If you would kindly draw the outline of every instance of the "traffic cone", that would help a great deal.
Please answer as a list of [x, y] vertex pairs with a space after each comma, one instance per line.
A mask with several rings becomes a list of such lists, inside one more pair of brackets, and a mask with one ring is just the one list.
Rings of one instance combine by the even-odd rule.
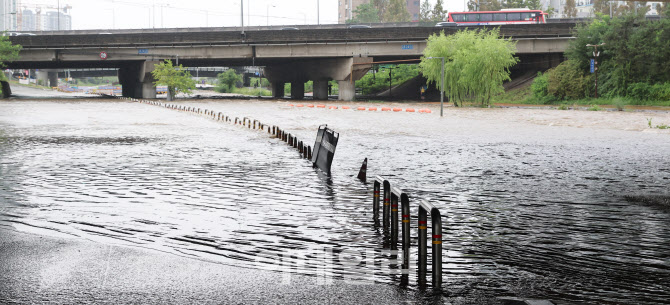
[[366, 183], [367, 169], [367, 163], [368, 159], [366, 157], [361, 167], [358, 175], [358, 179], [362, 181], [364, 183]]

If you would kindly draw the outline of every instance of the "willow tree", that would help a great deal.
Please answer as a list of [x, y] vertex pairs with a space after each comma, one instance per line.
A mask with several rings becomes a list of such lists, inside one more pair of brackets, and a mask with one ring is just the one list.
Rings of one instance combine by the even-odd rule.
[[[9, 40], [8, 36], [0, 36], [0, 68], [5, 68], [5, 62], [11, 61], [15, 60], [19, 58], [19, 53], [22, 48], [20, 45], [15, 45]], [[6, 80], [4, 73], [0, 73], [0, 80]], [[2, 93], [2, 86], [0, 86], [0, 93]]]
[[174, 66], [173, 65], [171, 60], [167, 60], [155, 65], [152, 74], [155, 80], [155, 85], [166, 85], [168, 89], [167, 99], [170, 101], [180, 92], [190, 94], [195, 87], [195, 82], [189, 72], [184, 69], [182, 65]]
[[441, 60], [436, 58], [445, 57], [445, 75], [444, 90], [447, 97], [457, 106], [467, 100], [471, 100], [485, 106], [490, 106], [491, 97], [504, 92], [503, 82], [509, 80], [510, 68], [519, 61], [514, 55], [516, 51], [516, 43], [509, 39], [499, 38], [499, 28], [488, 31], [484, 30], [478, 31], [468, 30], [460, 31], [452, 35], [447, 35], [443, 32], [431, 35], [428, 39], [420, 65], [422, 73], [427, 79], [429, 84], [434, 84], [441, 89]]

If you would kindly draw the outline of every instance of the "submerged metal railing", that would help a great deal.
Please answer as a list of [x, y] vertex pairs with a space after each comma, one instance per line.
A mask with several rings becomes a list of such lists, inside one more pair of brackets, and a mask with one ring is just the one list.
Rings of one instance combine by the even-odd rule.
[[[399, 224], [402, 228], [401, 248], [403, 253], [402, 258], [402, 271], [403, 276], [410, 274], [411, 217], [409, 196], [397, 187], [393, 187], [389, 181], [380, 176], [376, 176], [373, 183], [373, 218], [375, 226], [379, 227], [379, 204], [384, 201], [382, 227], [386, 238], [388, 238], [392, 257], [396, 257], [398, 248]], [[427, 219], [430, 212], [432, 234], [432, 288], [441, 290], [442, 282], [442, 226], [441, 215], [438, 209], [428, 201], [420, 200], [418, 207], [418, 271], [418, 279], [420, 286], [425, 285], [427, 273], [427, 230], [428, 226]], [[399, 220], [399, 211], [401, 216]]]

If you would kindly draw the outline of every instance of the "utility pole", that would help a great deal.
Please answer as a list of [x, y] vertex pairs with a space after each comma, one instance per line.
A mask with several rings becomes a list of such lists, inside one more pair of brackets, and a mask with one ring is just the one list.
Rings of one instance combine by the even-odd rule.
[[428, 57], [425, 59], [441, 59], [441, 87], [440, 85], [441, 99], [440, 97], [441, 102], [440, 117], [443, 117], [444, 93], [444, 84], [445, 80], [444, 76], [445, 72], [445, 58], [443, 57]]
[[390, 67], [388, 68], [389, 70], [389, 97], [391, 97], [392, 91], [392, 70], [396, 68], [392, 68]]
[[597, 45], [588, 44], [585, 46], [589, 47], [593, 47], [594, 48], [594, 52], [593, 53], [594, 59], [592, 59], [592, 67], [591, 72], [596, 74], [595, 75], [595, 97], [597, 100], [598, 96], [598, 66], [597, 68], [598, 60], [599, 55], [600, 57], [600, 52], [598, 51], [598, 47], [606, 45], [604, 44], [606, 43], [602, 43]]
[[61, 15], [60, 8], [60, 0], [58, 0], [57, 5], [58, 9], [57, 20], [58, 25], [57, 28], [59, 32], [60, 30], [60, 13]]
[[320, 25], [320, 0], [317, 0], [317, 25]]
[[244, 36], [245, 35], [244, 28], [244, 6], [243, 4], [244, 0], [240, 0], [241, 2], [241, 24], [242, 30], [241, 34]]

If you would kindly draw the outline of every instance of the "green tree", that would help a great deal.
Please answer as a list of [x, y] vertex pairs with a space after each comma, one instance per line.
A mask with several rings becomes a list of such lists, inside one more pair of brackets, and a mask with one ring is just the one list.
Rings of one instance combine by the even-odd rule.
[[446, 21], [447, 19], [447, 13], [448, 13], [444, 8], [443, 1], [441, 0], [437, 0], [437, 1], [432, 11], [432, 17], [434, 21]]
[[[407, 9], [406, 0], [389, 0], [389, 4], [384, 16], [385, 16], [384, 20], [387, 22], [407, 22], [411, 21], [411, 16]], [[437, 0], [440, 1], [442, 0]]]
[[190, 94], [195, 87], [195, 82], [189, 72], [185, 70], [182, 65], [174, 66], [171, 60], [167, 60], [155, 65], [152, 74], [155, 80], [154, 85], [166, 85], [168, 88], [168, 93], [167, 98], [170, 102], [179, 92]]
[[23, 46], [12, 44], [8, 36], [0, 36], [0, 67], [5, 67], [5, 62], [10, 62], [19, 58], [19, 53]]
[[[598, 13], [609, 16], [610, 14], [610, 1], [606, 0], [594, 0], [593, 7], [593, 11], [594, 13]], [[613, 6], [617, 4], [612, 3]]]
[[524, 8], [526, 5], [526, 1], [522, 0], [508, 0], [504, 2], [503, 8]]
[[564, 10], [564, 17], [567, 18], [572, 18], [576, 17], [577, 13], [576, 5], [575, 0], [566, 0]]
[[218, 80], [218, 84], [215, 90], [221, 93], [232, 93], [237, 83], [242, 81], [243, 78], [242, 75], [237, 74], [234, 69], [229, 69], [222, 73], [218, 74], [217, 78]]
[[503, 82], [510, 79], [508, 70], [519, 61], [514, 55], [516, 51], [516, 43], [510, 39], [500, 38], [499, 29], [488, 31], [484, 30], [478, 31], [461, 31], [452, 35], [446, 35], [442, 32], [430, 36], [420, 64], [422, 74], [427, 78], [429, 83], [434, 83], [441, 88], [441, 59], [428, 59], [428, 57], [445, 57], [445, 92], [447, 96], [455, 105], [468, 99], [480, 102], [484, 106], [490, 105], [491, 96], [504, 92]]
[[[5, 67], [5, 62], [10, 62], [19, 58], [19, 53], [22, 48], [20, 45], [15, 45], [10, 42], [7, 36], [0, 36], [0, 68]], [[0, 76], [1, 80], [6, 79], [3, 72]], [[0, 93], [2, 93], [1, 86], [0, 87]]]
[[523, 5], [525, 5], [522, 7], [526, 7], [532, 10], [540, 10], [542, 9], [542, 5], [540, 1], [541, 0], [526, 0]]
[[378, 12], [378, 17], [381, 22], [387, 22], [384, 18], [386, 14], [386, 10], [387, 10], [389, 4], [389, 0], [371, 0], [371, 2]]
[[420, 8], [420, 21], [423, 22], [428, 22], [432, 21], [431, 11], [431, 7], [429, 1], [427, 0], [423, 0], [423, 1]]
[[501, 2], [501, 0], [470, 0], [467, 5], [469, 11], [497, 11], [501, 10], [503, 6]]
[[380, 22], [378, 11], [373, 5], [369, 3], [365, 3], [358, 6], [354, 11], [354, 18], [346, 21], [348, 23], [376, 23]]

